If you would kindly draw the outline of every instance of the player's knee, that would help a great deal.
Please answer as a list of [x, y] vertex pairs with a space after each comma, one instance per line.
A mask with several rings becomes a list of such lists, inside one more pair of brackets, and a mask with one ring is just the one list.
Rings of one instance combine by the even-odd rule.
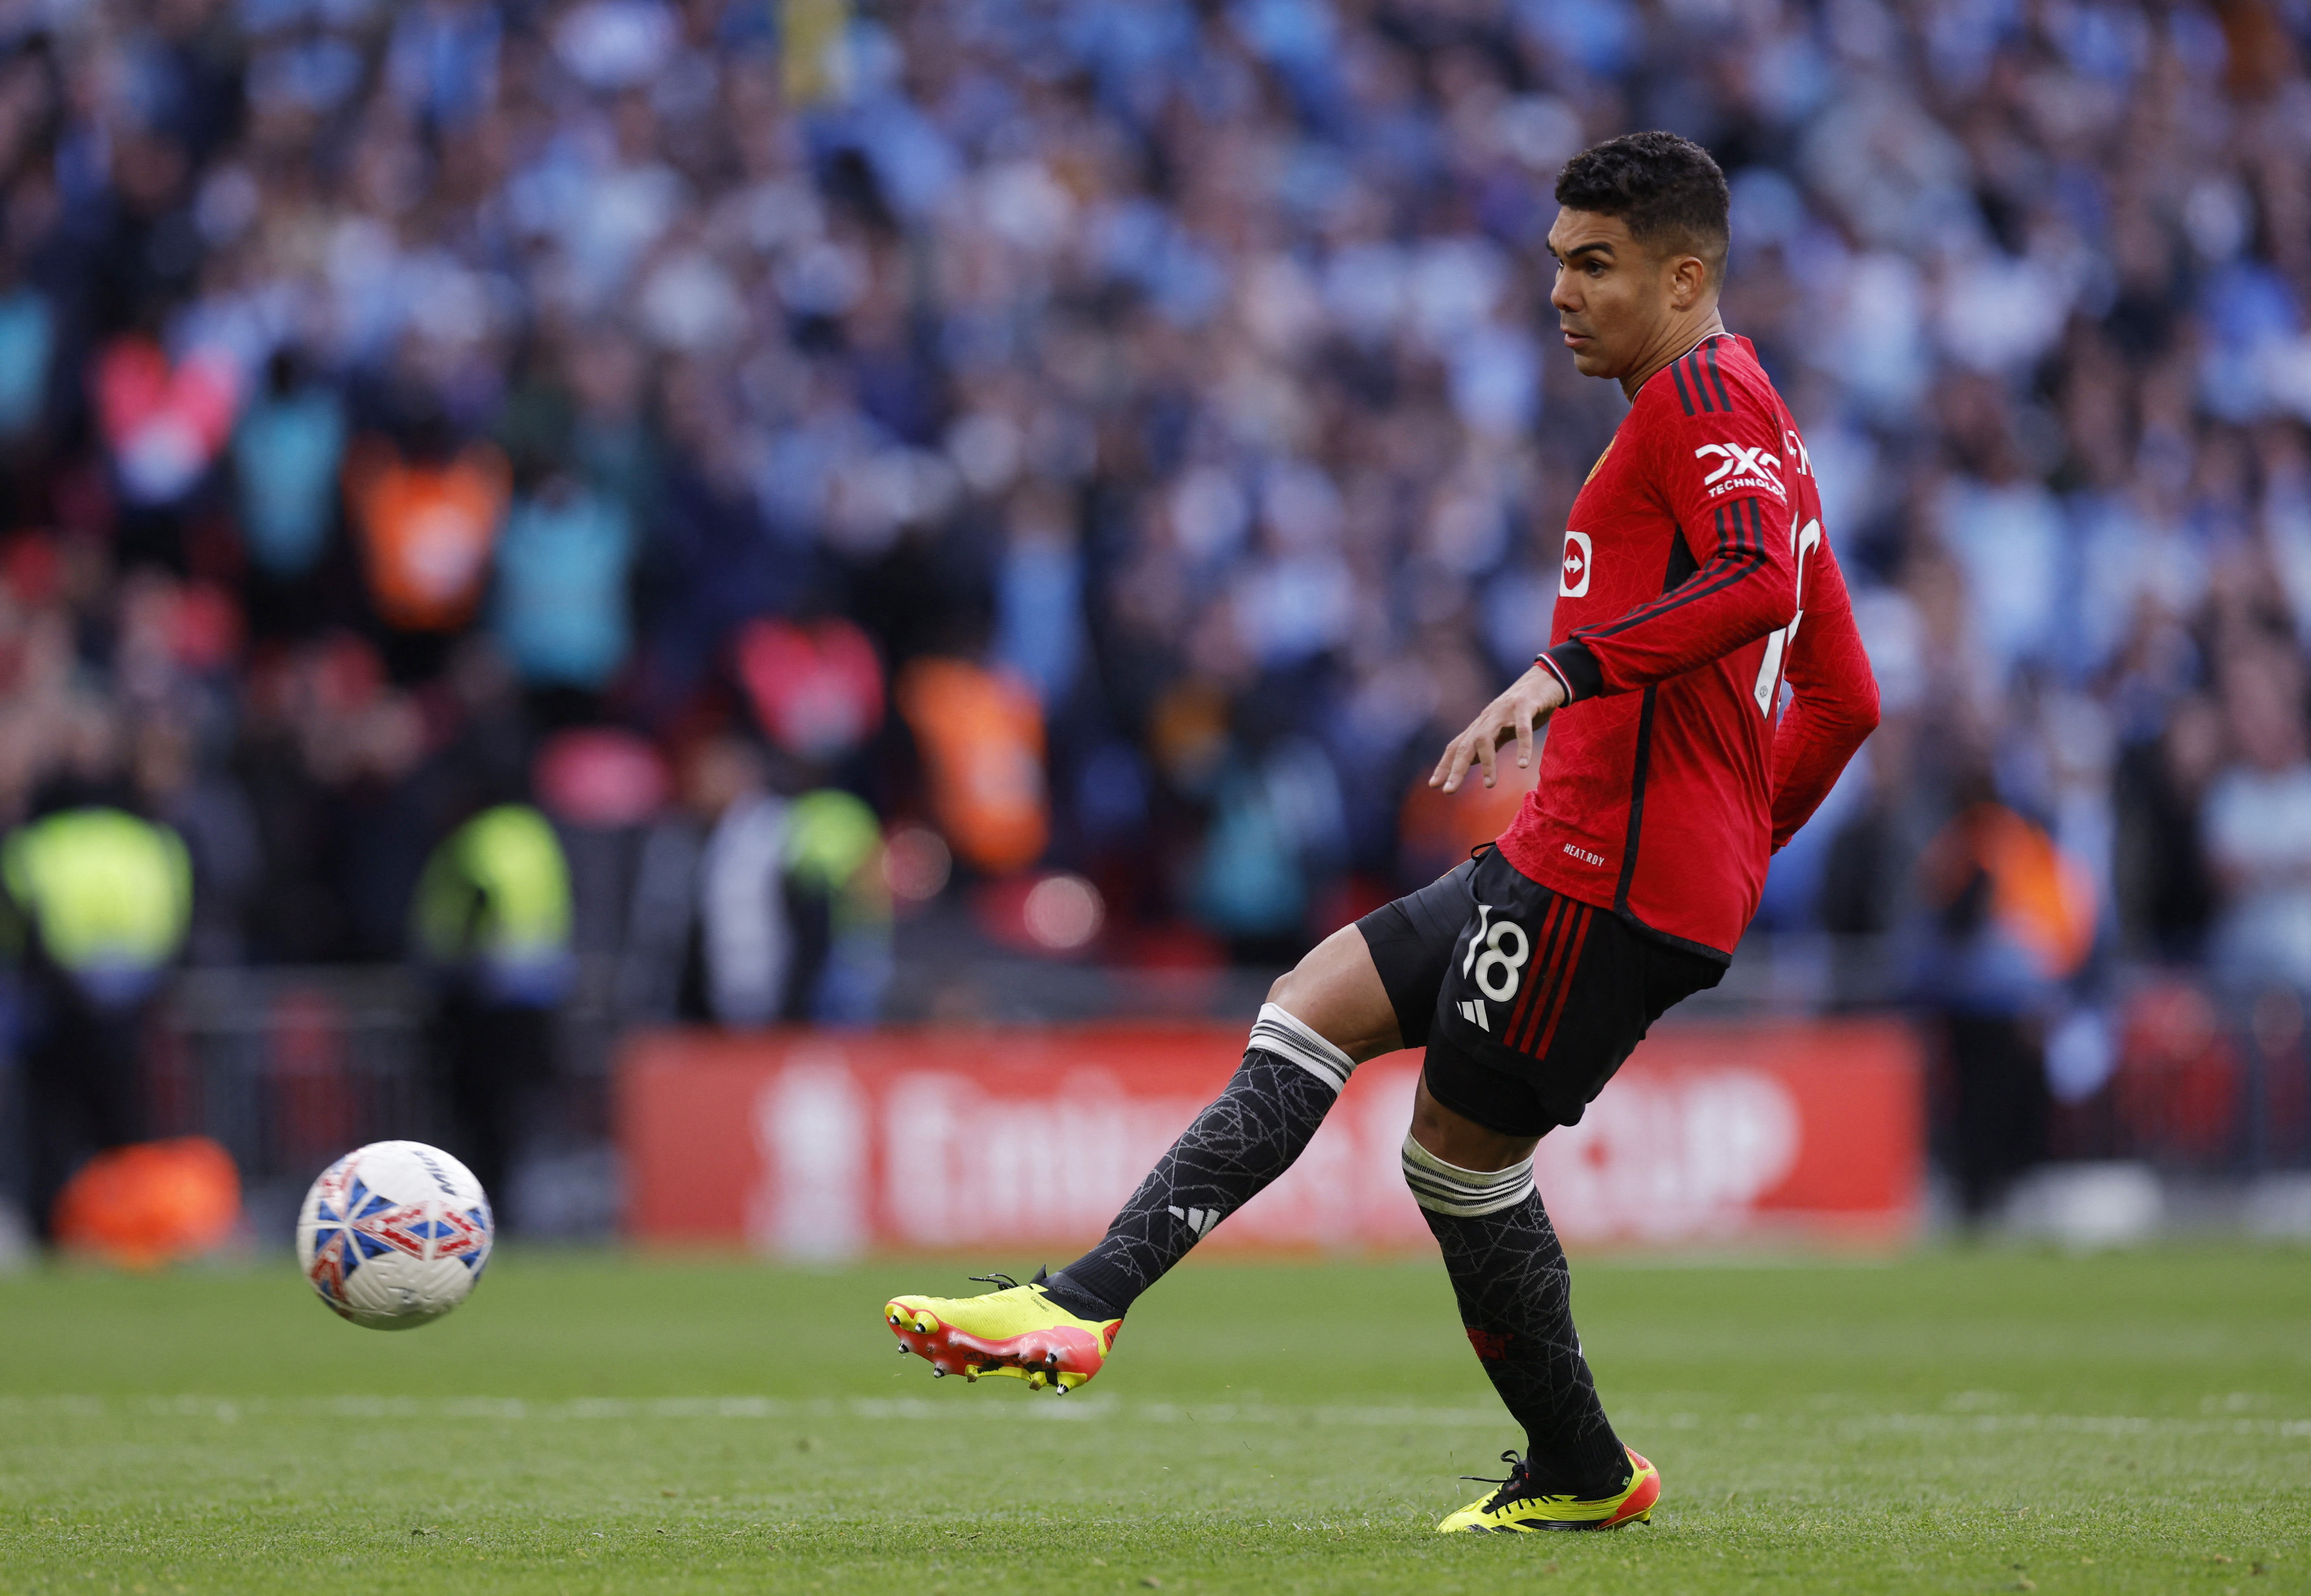
[[1336, 972], [1329, 981], [1325, 960], [1330, 951], [1329, 945], [1321, 945], [1303, 956], [1295, 966], [1275, 979], [1269, 987], [1266, 1001], [1280, 1007], [1307, 1023], [1317, 1024], [1324, 1017], [1321, 1011], [1326, 1008], [1327, 988], [1338, 985]]
[[1268, 992], [1266, 1001], [1293, 1012], [1295, 996], [1295, 982], [1299, 972], [1296, 967], [1278, 976], [1272, 983]]
[[[1354, 927], [1345, 927], [1321, 941], [1272, 982], [1266, 1000], [1287, 1010], [1304, 1022], [1329, 1032], [1344, 1007], [1353, 1010], [1372, 1007], [1375, 999], [1385, 1003], [1385, 997], [1361, 933]], [[1365, 1018], [1361, 1013], [1347, 1017]]]
[[1432, 1093], [1426, 1070], [1416, 1093], [1407, 1147], [1451, 1166], [1490, 1175], [1521, 1165], [1529, 1169], [1539, 1138], [1534, 1136], [1497, 1130], [1443, 1104]]

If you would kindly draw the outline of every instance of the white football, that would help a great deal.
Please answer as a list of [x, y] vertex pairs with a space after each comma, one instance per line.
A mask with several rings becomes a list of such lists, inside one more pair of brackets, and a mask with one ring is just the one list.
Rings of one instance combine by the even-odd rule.
[[420, 1142], [396, 1140], [369, 1144], [340, 1158], [316, 1181], [304, 1200], [297, 1229], [298, 1257], [307, 1278], [324, 1302], [342, 1317], [364, 1327], [392, 1330], [422, 1326], [447, 1313], [470, 1295], [486, 1263], [493, 1241], [493, 1222], [486, 1193], [469, 1170], [453, 1156]]

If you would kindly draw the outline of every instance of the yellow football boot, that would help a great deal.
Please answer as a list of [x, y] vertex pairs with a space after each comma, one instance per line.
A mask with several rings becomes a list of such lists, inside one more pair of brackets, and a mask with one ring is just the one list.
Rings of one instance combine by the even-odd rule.
[[1121, 1317], [1103, 1321], [1081, 1319], [1049, 1299], [1041, 1272], [1025, 1286], [1004, 1275], [973, 1278], [1001, 1287], [988, 1294], [960, 1299], [903, 1295], [886, 1303], [885, 1318], [900, 1341], [902, 1356], [911, 1351], [930, 1361], [935, 1377], [959, 1372], [971, 1381], [990, 1373], [1025, 1379], [1031, 1390], [1051, 1387], [1063, 1395], [1099, 1373], [1121, 1328]]
[[1532, 1494], [1528, 1490], [1529, 1463], [1512, 1452], [1502, 1453], [1502, 1461], [1512, 1463], [1512, 1473], [1505, 1480], [1487, 1481], [1500, 1488], [1446, 1517], [1438, 1526], [1439, 1532], [1514, 1532], [1609, 1530], [1631, 1522], [1646, 1522], [1661, 1496], [1660, 1471], [1643, 1457], [1629, 1450], [1632, 1475], [1627, 1486], [1617, 1495], [1597, 1499]]

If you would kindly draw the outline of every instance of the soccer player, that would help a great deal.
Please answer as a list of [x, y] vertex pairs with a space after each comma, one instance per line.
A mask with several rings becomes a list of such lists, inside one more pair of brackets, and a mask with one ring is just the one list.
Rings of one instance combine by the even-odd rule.
[[1236, 1075], [1164, 1156], [1094, 1248], [1057, 1273], [970, 1298], [895, 1297], [885, 1313], [903, 1345], [946, 1373], [1012, 1374], [1065, 1391], [1097, 1374], [1131, 1304], [1202, 1237], [1295, 1162], [1359, 1062], [1404, 1046], [1426, 1049], [1402, 1169], [1443, 1253], [1469, 1340], [1527, 1443], [1497, 1488], [1443, 1520], [1442, 1531], [1602, 1529], [1648, 1517], [1661, 1488], [1658, 1470], [1618, 1439], [1600, 1404], [1571, 1317], [1568, 1267], [1535, 1186], [1530, 1158], [1540, 1136], [1576, 1121], [1664, 1009], [1719, 981], [1757, 903], [1769, 857], [1807, 820], [1877, 720], [1877, 699], [1799, 431], [1747, 341], [1726, 334], [1716, 308], [1729, 247], [1727, 185], [1711, 156], [1689, 141], [1658, 131], [1613, 139], [1574, 158], [1557, 182], [1552, 305], [1578, 371], [1619, 382], [1631, 406], [1573, 505], [1548, 650], [1444, 749], [1431, 782], [1452, 793], [1475, 771], [1491, 786], [1509, 743], [1527, 767], [1539, 724], [1552, 720], [1537, 786], [1499, 841], [1437, 881], [1334, 933], [1273, 986]]

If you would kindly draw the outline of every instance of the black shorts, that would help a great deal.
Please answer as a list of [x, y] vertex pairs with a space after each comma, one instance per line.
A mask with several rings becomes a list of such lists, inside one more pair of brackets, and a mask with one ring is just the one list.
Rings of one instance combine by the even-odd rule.
[[1493, 847], [1431, 884], [1357, 921], [1396, 1012], [1404, 1044], [1426, 1047], [1425, 1078], [1431, 1095], [1446, 1108], [1504, 1135], [1539, 1136], [1560, 1125], [1574, 1125], [1661, 1013], [1694, 992], [1717, 985], [1725, 964], [1648, 934], [1611, 912], [1560, 895], [1522, 876]]

